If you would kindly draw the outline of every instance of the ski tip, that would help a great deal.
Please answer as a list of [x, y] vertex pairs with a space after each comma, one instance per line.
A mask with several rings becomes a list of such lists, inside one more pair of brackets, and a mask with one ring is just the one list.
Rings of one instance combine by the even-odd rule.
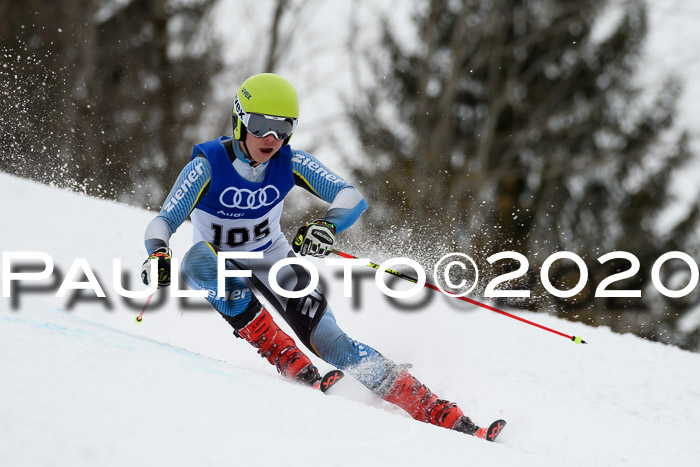
[[489, 427], [486, 433], [486, 441], [494, 442], [501, 432], [504, 427], [505, 427], [507, 423], [504, 419], [500, 419], [493, 422]]
[[344, 377], [344, 373], [340, 370], [332, 370], [324, 375], [321, 380], [318, 387], [324, 394], [328, 392], [334, 385]]

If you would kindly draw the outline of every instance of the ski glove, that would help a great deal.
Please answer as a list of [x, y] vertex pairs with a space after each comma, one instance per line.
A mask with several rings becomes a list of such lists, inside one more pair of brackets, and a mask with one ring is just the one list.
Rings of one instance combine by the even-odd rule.
[[331, 253], [334, 241], [336, 228], [334, 224], [323, 220], [315, 220], [299, 228], [292, 245], [293, 251], [303, 256], [308, 254], [317, 257], [323, 257], [327, 256]]
[[170, 286], [171, 280], [171, 257], [172, 251], [168, 248], [162, 247], [153, 252], [143, 264], [142, 267], [141, 277], [144, 284], [149, 285], [151, 281], [150, 272], [150, 259], [157, 259], [158, 283], [158, 288]]

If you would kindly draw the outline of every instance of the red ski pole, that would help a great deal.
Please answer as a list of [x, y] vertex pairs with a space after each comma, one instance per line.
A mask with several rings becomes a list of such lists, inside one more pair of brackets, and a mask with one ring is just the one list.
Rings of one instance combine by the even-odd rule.
[[[578, 344], [588, 344], [579, 336], [572, 336], [517, 316], [483, 303], [477, 301], [464, 296], [460, 296], [448, 291], [444, 291], [454, 297], [466, 302], [500, 314], [519, 321], [566, 338]], [[418, 283], [417, 279], [397, 271], [386, 269], [386, 273], [414, 283]], [[338, 250], [332, 250], [333, 253], [341, 257], [351, 259], [358, 259], [356, 257]], [[436, 291], [442, 291], [436, 286], [427, 282], [423, 286]], [[379, 269], [379, 265], [370, 261], [368, 266], [374, 269]]]

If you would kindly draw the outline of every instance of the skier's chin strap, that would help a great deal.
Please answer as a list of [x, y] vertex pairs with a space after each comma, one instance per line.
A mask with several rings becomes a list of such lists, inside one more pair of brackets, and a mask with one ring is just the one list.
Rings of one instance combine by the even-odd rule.
[[261, 164], [260, 163], [253, 160], [251, 156], [250, 157], [250, 152], [247, 146], [246, 141], [247, 140], [243, 139], [242, 143], [244, 147], [244, 151], [243, 152], [245, 157], [247, 161], [251, 167], [256, 167]]
[[237, 159], [245, 163], [254, 168], [261, 164], [255, 161], [254, 161], [250, 155], [249, 149], [247, 146], [245, 137], [238, 141], [234, 137], [230, 141], [232, 153], [229, 156], [232, 162]]

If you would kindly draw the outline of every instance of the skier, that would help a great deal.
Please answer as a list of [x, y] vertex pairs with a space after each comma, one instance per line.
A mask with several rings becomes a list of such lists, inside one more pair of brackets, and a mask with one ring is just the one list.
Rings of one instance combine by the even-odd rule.
[[[335, 236], [350, 227], [367, 207], [362, 194], [310, 154], [290, 147], [289, 142], [297, 123], [299, 111], [296, 90], [286, 79], [274, 74], [266, 73], [249, 77], [238, 89], [232, 112], [233, 137], [224, 136], [194, 146], [191, 161], [184, 167], [158, 215], [147, 225], [145, 243], [149, 256], [142, 268], [143, 283], [150, 284], [150, 259], [158, 259], [158, 287], [170, 285], [170, 259], [169, 238], [190, 215], [194, 228], [194, 244], [183, 258], [182, 273], [190, 288], [208, 290], [207, 299], [232, 327], [235, 335], [246, 340], [285, 377], [313, 387], [321, 379], [318, 370], [290, 336], [281, 330], [257, 296], [262, 296], [289, 325], [306, 348], [328, 363], [348, 373], [380, 397], [404, 409], [415, 419], [482, 438], [495, 438], [499, 430], [480, 428], [468, 418], [456, 404], [439, 398], [401, 366], [388, 359], [371, 347], [350, 338], [339, 327], [322, 291], [318, 288], [306, 297], [287, 298], [275, 293], [269, 283], [268, 272], [277, 261], [299, 254], [325, 257], [331, 252]], [[296, 184], [331, 204], [324, 217], [300, 226], [291, 247], [279, 227], [284, 198]], [[224, 297], [217, 297], [217, 255], [220, 251], [263, 252], [263, 258], [226, 260], [227, 269], [252, 270], [250, 278], [227, 277]], [[284, 290], [303, 290], [310, 282], [310, 274], [299, 265], [285, 265], [275, 277]]]

